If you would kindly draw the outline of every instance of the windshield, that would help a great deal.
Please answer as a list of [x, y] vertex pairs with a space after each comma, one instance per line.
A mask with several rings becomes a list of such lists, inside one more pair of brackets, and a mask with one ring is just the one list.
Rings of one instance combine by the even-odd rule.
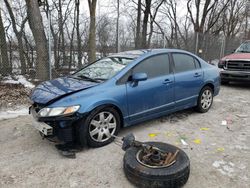
[[246, 42], [240, 45], [240, 46], [236, 51], [236, 52], [245, 53], [250, 53], [250, 41], [249, 41], [247, 42]]
[[101, 59], [86, 67], [72, 75], [83, 79], [88, 79], [94, 81], [107, 80], [114, 76], [116, 74], [121, 70], [129, 63], [133, 60], [132, 58], [118, 57], [107, 57]]

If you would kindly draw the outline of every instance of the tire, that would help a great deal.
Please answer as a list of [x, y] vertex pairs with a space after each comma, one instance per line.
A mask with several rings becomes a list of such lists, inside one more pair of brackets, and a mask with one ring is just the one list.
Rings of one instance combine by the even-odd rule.
[[[209, 110], [211, 107], [213, 103], [213, 91], [211, 87], [207, 86], [205, 86], [205, 88], [204, 86], [200, 92], [197, 103], [196, 110], [197, 111], [201, 113], [205, 113], [205, 112], [209, 111]], [[205, 100], [204, 98], [205, 96]], [[207, 97], [209, 98], [206, 98]], [[203, 101], [204, 100], [206, 101]]]
[[178, 149], [179, 151], [178, 156], [177, 154], [176, 162], [172, 165], [168, 167], [164, 168], [158, 168], [156, 169], [147, 167], [138, 162], [136, 158], [136, 155], [140, 148], [132, 147], [127, 149], [124, 157], [124, 171], [126, 176], [129, 181], [138, 187], [143, 188], [161, 188], [165, 187], [170, 188], [175, 188], [182, 187], [187, 181], [189, 177], [190, 171], [190, 162], [188, 157], [184, 151], [176, 147], [165, 143], [157, 142], [146, 142], [149, 144], [157, 147], [164, 151], [174, 153]]
[[[83, 146], [87, 145], [91, 147], [101, 147], [106, 145], [112, 142], [114, 139], [111, 135], [117, 135], [120, 129], [121, 122], [119, 114], [113, 107], [101, 106], [92, 111], [85, 119], [80, 122], [79, 135], [79, 140], [81, 145]], [[100, 135], [102, 135], [102, 139], [98, 142], [99, 136]], [[101, 114], [103, 114], [104, 119], [101, 120]], [[108, 117], [112, 118], [109, 123]], [[99, 122], [97, 125], [97, 118], [100, 118], [98, 122]], [[108, 135], [107, 137], [108, 133], [107, 131], [109, 131], [109, 137]]]

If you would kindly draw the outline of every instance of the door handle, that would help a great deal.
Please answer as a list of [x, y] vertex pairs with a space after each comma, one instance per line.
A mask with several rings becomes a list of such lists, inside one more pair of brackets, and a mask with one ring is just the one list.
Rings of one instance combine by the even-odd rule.
[[167, 85], [173, 83], [173, 81], [169, 79], [165, 79], [163, 82], [163, 84]]
[[201, 75], [201, 73], [196, 73], [195, 72], [194, 77], [200, 77]]

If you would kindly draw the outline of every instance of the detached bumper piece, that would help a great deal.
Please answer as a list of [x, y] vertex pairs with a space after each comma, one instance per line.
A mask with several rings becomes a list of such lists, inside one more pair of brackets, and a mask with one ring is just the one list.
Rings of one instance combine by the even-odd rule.
[[53, 134], [53, 128], [45, 123], [38, 122], [34, 120], [32, 124], [36, 129], [40, 131], [43, 135], [48, 136], [52, 136]]

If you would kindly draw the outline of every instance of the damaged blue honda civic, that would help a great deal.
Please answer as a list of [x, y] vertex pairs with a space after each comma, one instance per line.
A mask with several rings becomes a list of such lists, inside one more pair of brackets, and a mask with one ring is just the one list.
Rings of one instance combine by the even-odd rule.
[[71, 75], [44, 82], [37, 86], [32, 92], [30, 97], [32, 104], [30, 111], [34, 118], [33, 125], [44, 137], [55, 137], [64, 142], [76, 142], [83, 146], [87, 145], [91, 147], [100, 147], [112, 142], [114, 138], [118, 133], [121, 128], [136, 124], [181, 110], [194, 107], [199, 112], [204, 113], [209, 110], [213, 102], [213, 97], [219, 94], [220, 86], [220, 77], [218, 69], [214, 66], [209, 64], [195, 55], [186, 51], [174, 49], [152, 49], [150, 50], [137, 50], [118, 53], [100, 59], [88, 65]]

